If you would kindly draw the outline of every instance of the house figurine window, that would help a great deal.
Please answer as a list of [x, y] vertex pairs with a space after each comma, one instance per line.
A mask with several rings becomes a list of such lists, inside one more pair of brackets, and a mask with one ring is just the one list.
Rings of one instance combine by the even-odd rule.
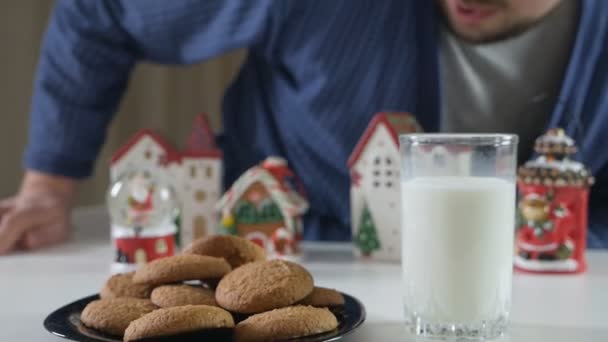
[[240, 223], [247, 224], [253, 224], [257, 223], [256, 208], [253, 203], [246, 201], [241, 201], [236, 204], [234, 211], [235, 215], [236, 221]]
[[236, 221], [240, 223], [249, 224], [268, 223], [280, 221], [283, 219], [280, 209], [274, 201], [270, 198], [264, 200], [257, 206], [248, 201], [241, 201], [237, 203], [234, 210]]
[[211, 166], [207, 166], [206, 169], [206, 177], [208, 178], [212, 178], [213, 176], [213, 168]]
[[373, 187], [377, 188], [381, 187], [392, 188], [395, 184], [397, 173], [394, 169], [394, 161], [390, 156], [382, 157], [379, 156], [374, 159], [373, 171], [372, 172], [373, 176], [372, 180]]
[[207, 223], [205, 217], [199, 215], [194, 218], [194, 238], [198, 238], [207, 235]]
[[261, 203], [259, 207], [259, 220], [263, 222], [274, 222], [281, 221], [283, 218], [281, 212], [279, 208], [274, 201], [270, 197]]
[[197, 190], [195, 193], [195, 200], [199, 203], [200, 203], [204, 202], [207, 196], [206, 195], [205, 191], [201, 190]]

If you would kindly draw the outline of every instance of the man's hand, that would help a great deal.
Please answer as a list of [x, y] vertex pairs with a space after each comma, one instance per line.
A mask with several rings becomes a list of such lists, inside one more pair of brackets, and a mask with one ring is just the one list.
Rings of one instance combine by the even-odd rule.
[[27, 171], [19, 192], [16, 196], [0, 201], [0, 255], [8, 253], [16, 249], [36, 249], [58, 243], [67, 239], [70, 231], [70, 213], [76, 189], [76, 181], [68, 178], [48, 175], [32, 171]]

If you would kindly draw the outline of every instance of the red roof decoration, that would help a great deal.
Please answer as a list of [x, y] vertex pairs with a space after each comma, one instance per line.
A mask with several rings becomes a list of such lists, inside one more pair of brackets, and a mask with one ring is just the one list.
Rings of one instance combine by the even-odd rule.
[[213, 150], [217, 149], [215, 141], [213, 132], [209, 124], [206, 113], [202, 113], [196, 116], [193, 127], [189, 136], [186, 143], [185, 151], [192, 152], [196, 152]]
[[355, 170], [351, 170], [351, 185], [355, 187], [357, 187], [361, 186], [361, 181], [362, 177], [361, 173], [360, 173]]
[[348, 161], [349, 169], [357, 162], [364, 150], [369, 140], [373, 135], [379, 125], [383, 125], [387, 128], [392, 139], [395, 145], [399, 146], [398, 138], [400, 133], [401, 134], [423, 131], [416, 120], [411, 114], [403, 112], [382, 112], [375, 115], [355, 147]]
[[222, 153], [215, 143], [215, 136], [211, 128], [206, 113], [202, 113], [196, 116], [192, 130], [187, 140], [185, 149], [181, 153], [183, 157], [188, 157], [195, 158], [199, 157], [216, 158], [222, 157]]
[[302, 197], [307, 197], [302, 183], [291, 170], [287, 167], [287, 163], [284, 159], [276, 157], [269, 157], [259, 165], [267, 171], [276, 179], [278, 183], [276, 186], [280, 187], [284, 191], [293, 190], [299, 193]]

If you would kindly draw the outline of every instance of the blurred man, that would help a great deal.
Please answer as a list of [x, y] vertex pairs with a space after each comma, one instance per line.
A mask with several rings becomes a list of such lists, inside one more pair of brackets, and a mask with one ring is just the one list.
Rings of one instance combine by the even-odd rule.
[[305, 221], [305, 238], [323, 240], [349, 240], [349, 177], [345, 161], [374, 113], [385, 110], [413, 112], [426, 131], [465, 132], [506, 132], [520, 135], [520, 161], [531, 157], [533, 140], [548, 127], [562, 126], [581, 146], [579, 157], [597, 176], [597, 185], [592, 189], [590, 246], [608, 246], [608, 216], [600, 210], [608, 204], [608, 151], [603, 137], [608, 128], [608, 2], [603, 0], [380, 0], [255, 0], [132, 0], [58, 1], [46, 35], [35, 82], [29, 143], [25, 155], [26, 174], [19, 194], [3, 203], [0, 227], [0, 254], [19, 248], [33, 249], [64, 240], [68, 235], [68, 218], [78, 180], [89, 176], [106, 132], [134, 65], [143, 60], [166, 64], [192, 64], [237, 48], [249, 48], [249, 55], [235, 82], [227, 90], [223, 108], [226, 185], [232, 183], [240, 173], [269, 155], [282, 155], [303, 180], [312, 205]]

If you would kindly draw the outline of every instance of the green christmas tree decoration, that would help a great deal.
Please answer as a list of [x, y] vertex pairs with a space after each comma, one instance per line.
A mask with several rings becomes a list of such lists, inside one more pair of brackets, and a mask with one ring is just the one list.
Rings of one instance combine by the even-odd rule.
[[377, 235], [377, 231], [367, 204], [365, 204], [363, 210], [361, 217], [357, 234], [355, 238], [355, 242], [357, 246], [361, 251], [364, 256], [370, 256], [372, 252], [381, 248], [381, 245]]

